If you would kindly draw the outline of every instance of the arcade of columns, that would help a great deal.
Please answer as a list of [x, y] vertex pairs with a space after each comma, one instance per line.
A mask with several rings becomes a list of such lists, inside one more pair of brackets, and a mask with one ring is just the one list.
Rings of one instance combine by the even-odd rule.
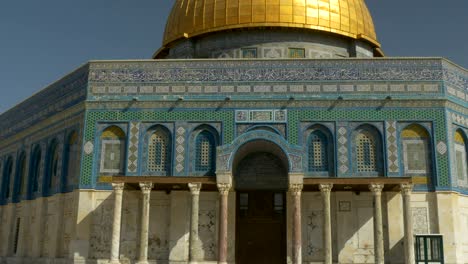
[[[289, 192], [292, 198], [293, 219], [292, 264], [302, 264], [302, 248], [301, 195], [304, 184], [290, 184]], [[375, 263], [384, 264], [384, 245], [381, 196], [384, 184], [380, 183], [370, 183], [369, 188], [373, 195], [374, 207], [373, 215], [374, 223], [374, 231]], [[228, 195], [232, 185], [225, 183], [217, 183], [220, 197], [219, 222], [218, 264], [227, 264], [228, 234]], [[414, 263], [414, 242], [412, 225], [411, 196], [413, 185], [409, 183], [400, 183], [403, 204], [405, 263], [410, 264]], [[324, 264], [332, 264], [331, 198], [333, 183], [322, 183], [317, 185], [321, 193], [323, 206], [323, 230]], [[188, 186], [190, 190], [192, 203], [191, 208], [191, 213], [189, 255], [190, 263], [196, 263], [199, 258], [198, 218], [199, 212], [199, 199], [202, 183], [189, 183]], [[142, 192], [142, 209], [139, 259], [138, 264], [148, 264], [148, 242], [150, 199], [153, 183], [143, 182], [139, 184]], [[115, 195], [114, 213], [110, 264], [120, 264], [119, 257], [122, 205], [122, 199], [125, 183], [121, 182], [112, 184]]]

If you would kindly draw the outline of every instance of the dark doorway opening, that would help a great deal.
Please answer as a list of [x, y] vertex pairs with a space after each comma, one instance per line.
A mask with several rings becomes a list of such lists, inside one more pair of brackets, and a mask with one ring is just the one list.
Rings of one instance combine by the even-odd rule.
[[[236, 206], [236, 263], [241, 264], [282, 264], [286, 263], [287, 253], [286, 209], [287, 171], [287, 163], [282, 155], [278, 156], [270, 152], [255, 152], [245, 153], [237, 163], [234, 175], [236, 184], [237, 199]], [[257, 142], [248, 147], [261, 143]]]
[[263, 191], [247, 191], [245, 192], [237, 192], [237, 224], [236, 228], [237, 232], [236, 241], [236, 263], [243, 264], [282, 264], [286, 263], [286, 207], [285, 192]]

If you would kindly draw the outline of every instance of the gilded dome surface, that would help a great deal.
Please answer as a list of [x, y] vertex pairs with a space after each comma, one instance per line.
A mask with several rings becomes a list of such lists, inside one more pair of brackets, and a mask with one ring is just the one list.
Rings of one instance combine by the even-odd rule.
[[363, 39], [376, 47], [380, 47], [377, 38], [372, 18], [364, 0], [176, 0], [167, 22], [163, 43], [165, 45], [182, 38], [188, 38], [202, 34], [232, 29], [259, 27], [276, 27], [309, 29], [334, 33], [356, 39]]

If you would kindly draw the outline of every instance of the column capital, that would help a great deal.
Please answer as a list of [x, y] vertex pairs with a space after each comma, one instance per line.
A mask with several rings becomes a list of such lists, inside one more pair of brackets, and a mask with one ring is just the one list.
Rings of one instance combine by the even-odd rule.
[[221, 195], [227, 195], [229, 192], [232, 186], [231, 184], [227, 183], [218, 183], [217, 186], [219, 191]]
[[410, 183], [403, 183], [401, 184], [400, 185], [400, 186], [402, 194], [406, 195], [410, 195], [412, 193], [414, 185]]
[[303, 188], [303, 184], [293, 183], [295, 184], [289, 184], [289, 190], [293, 196], [296, 196], [301, 195], [302, 190]]
[[151, 192], [151, 191], [153, 187], [153, 183], [149, 182], [140, 182], [139, 184], [140, 188], [143, 193], [147, 193]]
[[124, 189], [125, 183], [121, 182], [117, 183], [112, 183], [113, 190], [116, 191], [122, 191]]
[[188, 183], [188, 186], [192, 195], [198, 195], [200, 194], [201, 186], [202, 188], [202, 183]]
[[322, 183], [324, 184], [319, 184], [319, 190], [323, 193], [330, 193], [333, 187], [333, 184], [331, 183]]
[[384, 187], [384, 184], [380, 183], [370, 183], [369, 186], [368, 185], [370, 191], [375, 195], [381, 195], [381, 193]]

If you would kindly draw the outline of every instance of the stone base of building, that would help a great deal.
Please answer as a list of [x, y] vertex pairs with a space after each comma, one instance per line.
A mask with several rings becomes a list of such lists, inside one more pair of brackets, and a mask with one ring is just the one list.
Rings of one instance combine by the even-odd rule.
[[[2, 241], [0, 246], [1, 254], [0, 263], [20, 263], [57, 264], [80, 263], [108, 263], [110, 256], [114, 200], [113, 191], [82, 191], [2, 206], [2, 223], [0, 233]], [[332, 246], [333, 262], [338, 263], [374, 263], [373, 197], [371, 192], [346, 192], [331, 192]], [[413, 229], [415, 234], [439, 234], [443, 235], [445, 263], [465, 263], [468, 258], [468, 197], [453, 193], [416, 192], [412, 194], [411, 203], [414, 222]], [[190, 204], [191, 195], [189, 191], [175, 191], [169, 192], [151, 191], [148, 249], [149, 263], [180, 264], [189, 262]], [[320, 192], [302, 192], [302, 263], [323, 263], [323, 209]], [[402, 197], [399, 192], [382, 192], [384, 246], [386, 263], [404, 263], [404, 238]], [[202, 246], [202, 254], [198, 264], [206, 264], [217, 263], [219, 220], [219, 192], [200, 192], [199, 235]], [[140, 237], [141, 191], [124, 191], [123, 198], [121, 239], [120, 244], [120, 255], [121, 263], [135, 263], [138, 258]], [[236, 258], [236, 227], [237, 197], [236, 192], [230, 192], [228, 198], [228, 263], [233, 263]], [[286, 255], [289, 263], [292, 258], [292, 214], [291, 197], [285, 191], [286, 199]], [[58, 258], [51, 255], [62, 256]]]

